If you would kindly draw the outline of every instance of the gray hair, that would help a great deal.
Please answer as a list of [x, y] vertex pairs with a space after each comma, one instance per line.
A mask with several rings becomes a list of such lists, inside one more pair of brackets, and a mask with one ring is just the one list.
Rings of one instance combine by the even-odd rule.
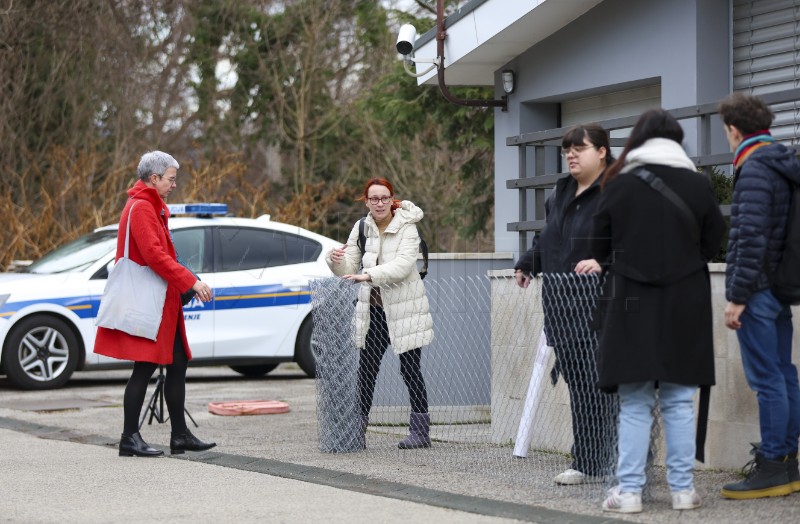
[[143, 155], [140, 160], [137, 170], [138, 178], [143, 181], [147, 181], [151, 174], [163, 175], [167, 169], [172, 168], [178, 169], [180, 164], [169, 154], [159, 151], [151, 151]]

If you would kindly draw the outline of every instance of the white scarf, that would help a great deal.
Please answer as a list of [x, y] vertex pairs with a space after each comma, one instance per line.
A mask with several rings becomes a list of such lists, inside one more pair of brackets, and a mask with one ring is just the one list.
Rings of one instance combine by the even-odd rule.
[[625, 160], [625, 167], [620, 171], [623, 173], [628, 172], [643, 164], [657, 164], [680, 168], [684, 168], [696, 171], [697, 169], [680, 144], [672, 140], [663, 138], [653, 138], [648, 140], [639, 147], [629, 151]]

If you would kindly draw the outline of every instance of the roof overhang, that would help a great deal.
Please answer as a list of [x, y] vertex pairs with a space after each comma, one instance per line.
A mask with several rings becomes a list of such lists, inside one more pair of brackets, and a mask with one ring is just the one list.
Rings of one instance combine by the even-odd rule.
[[[489, 86], [494, 85], [494, 72], [521, 54], [532, 46], [548, 37], [599, 4], [602, 0], [472, 0], [445, 20], [446, 36], [444, 50], [447, 85], [474, 85]], [[415, 57], [422, 59], [431, 59], [437, 56], [436, 28], [435, 27], [416, 40], [414, 52]], [[418, 84], [437, 84], [436, 70], [418, 78]], [[428, 67], [424, 63], [419, 66], [420, 71]]]

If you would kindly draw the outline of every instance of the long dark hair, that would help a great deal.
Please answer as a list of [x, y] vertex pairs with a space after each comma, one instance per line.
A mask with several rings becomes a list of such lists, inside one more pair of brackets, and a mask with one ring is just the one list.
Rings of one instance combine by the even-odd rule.
[[648, 140], [654, 138], [665, 138], [681, 144], [684, 137], [684, 132], [677, 120], [664, 109], [654, 109], [644, 112], [638, 119], [619, 158], [604, 172], [601, 184], [605, 185], [608, 181], [613, 180], [624, 166], [627, 155], [632, 150], [641, 146]]

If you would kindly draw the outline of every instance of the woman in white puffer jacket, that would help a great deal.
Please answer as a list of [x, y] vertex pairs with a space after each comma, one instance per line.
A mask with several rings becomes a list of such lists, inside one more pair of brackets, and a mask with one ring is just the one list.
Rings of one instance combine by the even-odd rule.
[[390, 342], [395, 353], [399, 355], [403, 379], [408, 389], [411, 407], [409, 436], [397, 444], [402, 449], [430, 447], [428, 402], [426, 388], [420, 367], [421, 347], [430, 343], [433, 338], [432, 320], [427, 297], [416, 264], [420, 241], [416, 225], [423, 217], [422, 210], [409, 201], [396, 201], [391, 183], [381, 178], [372, 178], [367, 183], [362, 197], [369, 211], [365, 221], [364, 233], [366, 237], [363, 256], [359, 245], [359, 221], [355, 224], [345, 245], [330, 251], [325, 258], [333, 273], [346, 279], [361, 283], [356, 310], [355, 326], [357, 347], [361, 350], [358, 375], [362, 436], [367, 426], [375, 384], [383, 354]]

